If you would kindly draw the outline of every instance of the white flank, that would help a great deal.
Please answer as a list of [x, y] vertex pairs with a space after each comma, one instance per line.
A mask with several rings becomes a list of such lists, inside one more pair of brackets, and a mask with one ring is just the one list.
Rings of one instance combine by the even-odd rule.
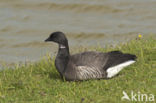
[[102, 74], [100, 70], [98, 68], [91, 66], [93, 67], [85, 66], [77, 66], [76, 70], [77, 72], [77, 76], [78, 76], [80, 80], [84, 80], [94, 78], [102, 78]]
[[106, 72], [107, 72], [107, 78], [111, 78], [117, 74], [125, 67], [134, 63], [136, 61], [131, 60], [120, 64], [113, 67], [108, 68]]

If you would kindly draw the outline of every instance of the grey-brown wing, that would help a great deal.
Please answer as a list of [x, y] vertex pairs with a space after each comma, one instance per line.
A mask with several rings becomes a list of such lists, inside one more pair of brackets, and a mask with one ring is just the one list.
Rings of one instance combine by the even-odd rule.
[[107, 60], [107, 56], [103, 53], [97, 52], [83, 52], [83, 53], [72, 55], [70, 59], [68, 67], [67, 66], [68, 70], [65, 72], [69, 75], [66, 76], [69, 78], [75, 78], [77, 80], [85, 80], [89, 79], [100, 78], [98, 79], [105, 77], [106, 75], [104, 70], [103, 69], [104, 65], [105, 65]]

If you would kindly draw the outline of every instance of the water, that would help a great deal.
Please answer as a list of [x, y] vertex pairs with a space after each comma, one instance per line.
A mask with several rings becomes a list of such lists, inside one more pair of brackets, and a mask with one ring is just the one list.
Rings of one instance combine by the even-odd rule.
[[87, 0], [40, 0], [0, 0], [0, 54], [0, 64], [6, 63], [8, 64], [29, 61], [36, 61], [40, 59], [47, 53], [51, 52], [54, 54], [57, 50], [57, 45], [50, 43], [44, 43], [44, 40], [48, 37], [51, 32], [58, 31], [62, 31], [67, 34], [69, 40], [70, 48], [79, 48], [81, 45], [85, 47], [94, 46], [99, 44], [103, 47], [107, 44], [116, 44], [120, 42], [125, 42], [131, 39], [136, 38], [138, 33], [143, 33], [141, 34], [147, 35], [152, 33], [156, 33], [156, 19], [156, 0], [91, 0], [93, 1]]

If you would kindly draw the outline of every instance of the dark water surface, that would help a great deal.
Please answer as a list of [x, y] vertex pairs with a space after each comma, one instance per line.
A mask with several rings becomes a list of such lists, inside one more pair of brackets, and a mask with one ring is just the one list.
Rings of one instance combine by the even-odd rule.
[[103, 47], [107, 44], [116, 44], [120, 42], [125, 42], [129, 40], [137, 37], [138, 33], [142, 33], [144, 35], [148, 35], [152, 33], [156, 33], [156, 0], [0, 0], [0, 54], [0, 64], [6, 63], [8, 64], [29, 61], [36, 61], [42, 58], [46, 53], [53, 52], [53, 53], [57, 51], [57, 45], [50, 43], [44, 43], [44, 40], [48, 37], [51, 32], [58, 31], [62, 31], [66, 33], [69, 40], [70, 48], [79, 48], [80, 46], [89, 47], [93, 47], [99, 44]]

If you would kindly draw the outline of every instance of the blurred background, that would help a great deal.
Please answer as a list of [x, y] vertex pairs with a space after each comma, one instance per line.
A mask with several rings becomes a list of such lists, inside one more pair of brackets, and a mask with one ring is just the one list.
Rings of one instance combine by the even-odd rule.
[[57, 45], [53, 43], [44, 43], [44, 40], [53, 32], [57, 31], [61, 31], [65, 33], [68, 38], [69, 44], [71, 51], [76, 48], [80, 48], [82, 46], [87, 48], [91, 47], [95, 47], [98, 45], [105, 48], [105, 45], [115, 45], [119, 43], [126, 42], [132, 39], [135, 39], [140, 32], [143, 36], [156, 33], [156, 0], [0, 0], [0, 65], [6, 64], [11, 65], [9, 64], [29, 61], [33, 62], [39, 60], [48, 53], [52, 53], [52, 55], [55, 55], [57, 51]]

